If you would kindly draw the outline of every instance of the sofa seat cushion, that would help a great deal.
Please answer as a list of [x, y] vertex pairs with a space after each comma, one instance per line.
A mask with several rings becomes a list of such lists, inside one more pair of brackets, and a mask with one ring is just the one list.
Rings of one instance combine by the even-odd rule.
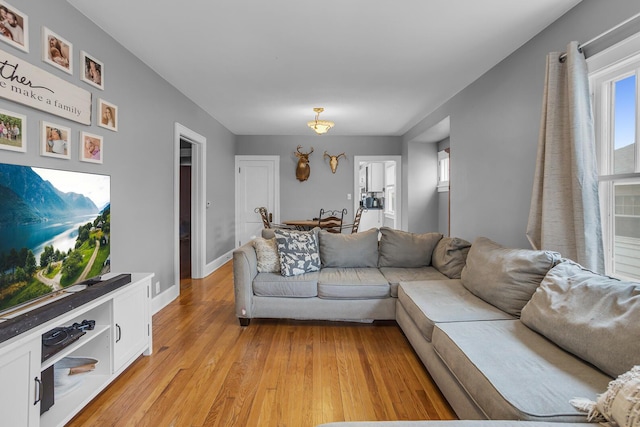
[[333, 299], [357, 299], [386, 298], [390, 296], [390, 286], [387, 280], [377, 268], [323, 268], [320, 272], [318, 280], [318, 295], [320, 298]]
[[520, 320], [498, 320], [487, 322], [439, 323], [432, 334], [434, 350], [470, 396], [484, 411], [489, 419], [515, 419], [537, 421], [586, 422], [586, 415], [575, 409], [569, 402], [576, 396], [595, 396], [605, 390], [611, 378], [594, 367], [562, 349], [527, 327]]
[[391, 286], [390, 292], [392, 297], [398, 297], [398, 286], [400, 282], [420, 281], [429, 280], [443, 280], [449, 278], [433, 267], [428, 267], [405, 268], [401, 267], [380, 267], [380, 271], [385, 277]]
[[279, 273], [258, 273], [253, 281], [253, 293], [258, 296], [279, 297], [295, 297], [300, 298], [313, 297], [317, 296], [317, 285], [319, 272], [311, 272], [293, 276], [283, 276]]
[[448, 279], [444, 280], [436, 280], [412, 282], [402, 282], [398, 288], [398, 301], [403, 307], [427, 341], [431, 341], [434, 327], [436, 323], [447, 322], [458, 322], [480, 320], [513, 319], [512, 316], [487, 303], [470, 292], [464, 287], [459, 279]]

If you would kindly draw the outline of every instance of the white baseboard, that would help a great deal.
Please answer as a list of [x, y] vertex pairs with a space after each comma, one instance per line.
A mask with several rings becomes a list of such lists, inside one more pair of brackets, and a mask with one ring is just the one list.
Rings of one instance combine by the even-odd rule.
[[206, 265], [204, 271], [206, 277], [211, 274], [227, 262], [232, 259], [233, 250], [231, 250], [226, 253], [210, 263]]
[[[152, 300], [152, 314], [155, 314], [164, 308], [174, 300], [180, 296], [180, 285], [178, 283], [161, 293], [155, 296]], [[211, 274], [231, 259], [233, 249], [205, 266], [205, 277]]]
[[173, 286], [161, 293], [152, 298], [152, 314], [155, 314], [161, 310], [178, 297], [180, 292], [180, 285], [178, 284]]

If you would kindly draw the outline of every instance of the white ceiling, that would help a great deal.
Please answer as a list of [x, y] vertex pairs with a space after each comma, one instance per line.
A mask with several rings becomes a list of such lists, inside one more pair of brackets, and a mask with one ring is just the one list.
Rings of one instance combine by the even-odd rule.
[[184, 0], [179, 2], [162, 0], [67, 0], [75, 7], [236, 135], [308, 135], [312, 133], [305, 123], [314, 118], [313, 107], [325, 107], [321, 119], [336, 121], [332, 135], [402, 135], [440, 105], [483, 74], [579, 2], [581, 0], [327, 0], [320, 2], [304, 0]]

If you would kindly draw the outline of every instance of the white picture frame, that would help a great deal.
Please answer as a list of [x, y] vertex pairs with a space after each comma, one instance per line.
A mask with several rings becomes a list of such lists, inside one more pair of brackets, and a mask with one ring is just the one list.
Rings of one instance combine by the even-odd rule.
[[[4, 109], [0, 109], [0, 149], [21, 152], [27, 152], [27, 117], [24, 115], [12, 112]], [[17, 125], [17, 131], [14, 130]]]
[[98, 126], [108, 129], [112, 131], [118, 131], [118, 108], [116, 105], [99, 98], [98, 101], [97, 111], [98, 117]]
[[81, 80], [101, 90], [104, 90], [104, 64], [94, 57], [84, 51], [80, 51], [80, 76]]
[[67, 127], [56, 124], [46, 121], [41, 121], [41, 133], [40, 137], [41, 155], [44, 156], [70, 160], [71, 156], [71, 129]]
[[17, 9], [5, 1], [0, 1], [0, 22], [8, 21], [7, 13], [13, 15], [13, 20], [16, 26], [0, 24], [0, 40], [20, 50], [29, 53], [29, 33], [28, 16]]
[[101, 164], [103, 163], [104, 149], [104, 140], [102, 136], [82, 131], [80, 133], [79, 161]]
[[56, 68], [72, 75], [73, 73], [73, 45], [68, 41], [43, 25], [42, 30], [42, 60]]

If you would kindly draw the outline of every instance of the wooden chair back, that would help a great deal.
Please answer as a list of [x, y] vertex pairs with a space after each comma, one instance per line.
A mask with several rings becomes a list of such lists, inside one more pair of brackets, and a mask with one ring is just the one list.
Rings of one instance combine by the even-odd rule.
[[327, 210], [321, 209], [318, 219], [318, 226], [323, 229], [333, 233], [341, 233], [344, 216], [347, 212], [347, 208], [340, 210]]
[[270, 229], [271, 225], [266, 207], [258, 207], [253, 211], [260, 214], [265, 229]]
[[354, 219], [354, 221], [351, 228], [351, 233], [357, 233], [358, 231], [363, 211], [365, 210], [364, 207], [360, 206], [356, 212]]

